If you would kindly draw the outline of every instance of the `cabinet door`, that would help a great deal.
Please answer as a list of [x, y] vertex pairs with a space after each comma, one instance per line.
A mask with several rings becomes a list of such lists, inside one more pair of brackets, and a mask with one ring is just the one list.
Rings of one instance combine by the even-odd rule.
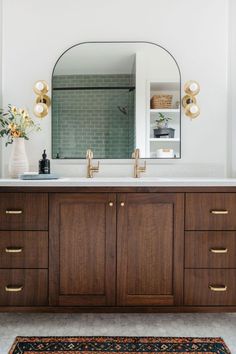
[[183, 281], [183, 251], [184, 247], [183, 236], [183, 219], [184, 207], [182, 194], [167, 194], [134, 193], [130, 194], [120, 194], [118, 198], [118, 244], [117, 263], [118, 269], [117, 284], [118, 296], [117, 300], [119, 305], [124, 306], [138, 306], [179, 305], [182, 303]]
[[50, 305], [73, 306], [101, 306], [114, 305], [115, 301], [116, 267], [116, 194], [100, 193], [95, 194], [87, 193], [85, 194], [55, 194], [50, 196], [50, 256], [49, 260], [50, 270]]

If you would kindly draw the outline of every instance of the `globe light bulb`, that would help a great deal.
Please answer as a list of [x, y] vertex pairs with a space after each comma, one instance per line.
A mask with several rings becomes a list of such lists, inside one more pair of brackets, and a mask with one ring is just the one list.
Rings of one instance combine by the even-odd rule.
[[198, 111], [198, 106], [194, 104], [192, 104], [190, 108], [190, 112], [193, 114], [196, 114]]
[[37, 90], [42, 91], [44, 88], [44, 84], [40, 81], [38, 81], [35, 86], [36, 86]]
[[191, 83], [189, 88], [191, 92], [193, 92], [197, 91], [198, 87], [197, 83], [193, 82], [195, 83]]
[[35, 105], [35, 111], [40, 114], [41, 113], [44, 111], [44, 108], [42, 104], [40, 103], [39, 103]]

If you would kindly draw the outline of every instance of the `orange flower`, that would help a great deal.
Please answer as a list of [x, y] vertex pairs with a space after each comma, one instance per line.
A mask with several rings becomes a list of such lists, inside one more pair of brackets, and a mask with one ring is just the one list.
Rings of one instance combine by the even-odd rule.
[[11, 134], [13, 137], [17, 138], [21, 136], [21, 132], [19, 131], [12, 131]]

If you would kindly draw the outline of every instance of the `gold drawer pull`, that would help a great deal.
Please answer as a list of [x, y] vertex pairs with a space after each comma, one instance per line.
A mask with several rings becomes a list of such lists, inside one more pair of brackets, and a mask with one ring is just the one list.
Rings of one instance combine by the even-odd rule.
[[21, 210], [6, 210], [5, 212], [6, 214], [15, 215], [19, 215], [23, 213], [23, 211]]
[[10, 285], [6, 286], [5, 287], [5, 291], [8, 292], [19, 292], [23, 290], [23, 285], [19, 286]]
[[211, 210], [210, 213], [216, 215], [226, 215], [230, 212], [227, 210]]
[[227, 248], [222, 248], [214, 249], [216, 248], [211, 248], [210, 251], [211, 253], [220, 254], [225, 254], [229, 251], [228, 250]]
[[23, 248], [13, 247], [7, 247], [6, 249], [5, 247], [5, 252], [8, 253], [21, 253], [23, 250]]
[[114, 203], [110, 201], [109, 204], [110, 207], [113, 207]]
[[209, 284], [209, 288], [211, 291], [218, 292], [222, 292], [227, 291], [227, 286], [225, 285], [213, 285]]
[[124, 201], [123, 203], [122, 201], [120, 204], [121, 207], [124, 207], [125, 205]]

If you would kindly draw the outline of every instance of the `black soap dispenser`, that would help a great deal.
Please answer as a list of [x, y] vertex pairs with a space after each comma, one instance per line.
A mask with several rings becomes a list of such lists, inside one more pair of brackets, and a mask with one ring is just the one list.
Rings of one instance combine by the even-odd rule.
[[47, 159], [46, 151], [45, 149], [42, 155], [42, 159], [40, 160], [39, 161], [39, 174], [50, 174], [50, 161], [51, 160]]

